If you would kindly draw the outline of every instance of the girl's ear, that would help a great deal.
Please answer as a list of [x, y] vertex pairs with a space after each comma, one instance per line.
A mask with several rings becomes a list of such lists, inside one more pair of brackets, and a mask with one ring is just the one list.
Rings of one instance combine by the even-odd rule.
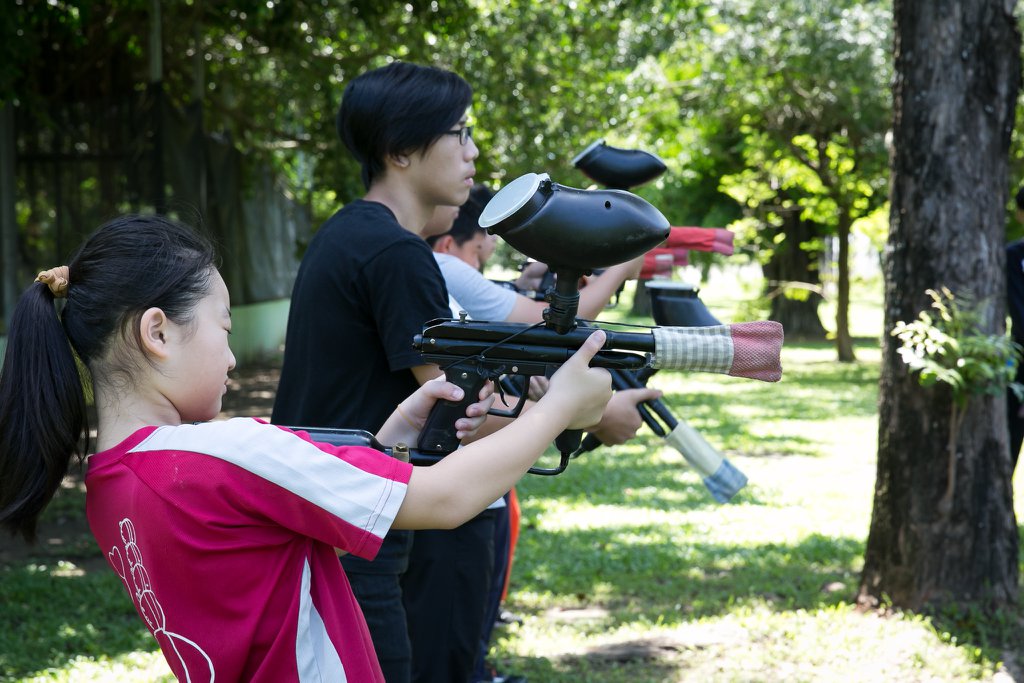
[[143, 349], [148, 354], [159, 359], [167, 358], [169, 352], [168, 335], [169, 320], [162, 309], [156, 307], [145, 310], [140, 319], [140, 337]]

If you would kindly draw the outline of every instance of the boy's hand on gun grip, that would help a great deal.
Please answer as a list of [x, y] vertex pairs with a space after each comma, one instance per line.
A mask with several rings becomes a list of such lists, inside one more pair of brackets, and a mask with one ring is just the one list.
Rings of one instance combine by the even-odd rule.
[[581, 429], [598, 422], [612, 394], [610, 373], [606, 369], [589, 367], [589, 363], [605, 342], [606, 336], [602, 330], [596, 330], [584, 343], [576, 353], [557, 370], [551, 379], [549, 389], [538, 405], [561, 406], [570, 418], [568, 429]]
[[527, 396], [528, 399], [535, 402], [539, 401], [548, 390], [549, 380], [545, 377], [537, 375], [538, 376], [531, 376], [529, 380], [529, 384]]
[[599, 423], [587, 429], [592, 433], [605, 445], [618, 445], [632, 439], [643, 424], [642, 417], [637, 409], [637, 405], [644, 402], [660, 398], [663, 394], [660, 390], [649, 388], [636, 388], [616, 391], [606, 408]]
[[[459, 401], [463, 396], [463, 389], [447, 381], [441, 376], [425, 383], [399, 406], [403, 417], [418, 429], [422, 429], [435, 403], [440, 400]], [[455, 422], [456, 436], [460, 439], [471, 437], [479, 430], [486, 420], [487, 414], [494, 400], [494, 387], [492, 382], [487, 382], [481, 390], [477, 401], [467, 407], [466, 415]], [[418, 433], [408, 440], [414, 442]]]

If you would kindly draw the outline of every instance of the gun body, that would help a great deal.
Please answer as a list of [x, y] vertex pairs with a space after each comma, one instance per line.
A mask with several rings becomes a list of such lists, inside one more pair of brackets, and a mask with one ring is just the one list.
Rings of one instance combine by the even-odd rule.
[[352, 446], [372, 448], [397, 459], [417, 465], [428, 465], [438, 461], [442, 456], [438, 454], [428, 453], [422, 453], [403, 444], [399, 444], [393, 447], [386, 447], [379, 442], [374, 435], [365, 430], [346, 428], [316, 427], [289, 426], [285, 428], [298, 432], [306, 432], [315, 441], [336, 446]]
[[[551, 376], [560, 365], [570, 358], [594, 330], [580, 327], [562, 335], [541, 325], [532, 326], [516, 323], [495, 323], [461, 320], [433, 320], [426, 325], [422, 334], [415, 337], [413, 346], [422, 354], [425, 362], [439, 365], [445, 372], [446, 380], [459, 386], [464, 392], [463, 401], [439, 401], [429, 416], [416, 448], [419, 452], [439, 457], [451, 452], [460, 445], [454, 430], [454, 422], [464, 415], [468, 405], [475, 402], [486, 381], [498, 381], [504, 376], [519, 376], [527, 379], [532, 376]], [[639, 369], [650, 365], [650, 356], [619, 350], [654, 351], [654, 340], [651, 335], [607, 331], [606, 346], [594, 356], [591, 366], [613, 369]], [[562, 457], [558, 468], [530, 468], [532, 474], [554, 475], [564, 471], [571, 453], [577, 449], [582, 435], [578, 430], [569, 430], [558, 437], [555, 444]], [[525, 405], [522, 396], [508, 410], [492, 409], [489, 414], [502, 417], [517, 417]]]
[[[444, 370], [447, 380], [460, 386], [466, 392], [460, 402], [439, 401], [431, 412], [417, 447], [419, 452], [443, 455], [458, 447], [454, 424], [477, 397], [485, 382], [506, 376], [549, 376], [579, 348], [596, 328], [578, 326], [563, 334], [541, 324], [533, 325], [440, 319], [428, 322], [412, 344], [426, 362], [436, 364]], [[779, 357], [782, 341], [782, 328], [778, 323], [765, 321], [694, 328], [652, 328], [644, 332], [619, 331], [600, 326], [606, 335], [605, 344], [590, 363], [616, 372], [661, 369], [713, 372], [776, 382], [781, 376]], [[563, 457], [560, 469], [533, 473], [554, 474], [563, 470], [572, 454], [580, 447], [581, 432], [565, 432], [555, 443]], [[523, 406], [521, 399], [509, 410], [491, 410], [492, 415], [517, 417]]]

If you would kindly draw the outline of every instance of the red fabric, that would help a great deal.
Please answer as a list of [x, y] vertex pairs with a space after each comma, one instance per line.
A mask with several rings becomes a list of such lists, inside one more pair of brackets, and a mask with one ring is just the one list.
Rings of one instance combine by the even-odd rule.
[[692, 250], [718, 253], [731, 256], [734, 252], [733, 235], [729, 230], [722, 228], [711, 228], [672, 226], [668, 238], [663, 245], [646, 253], [639, 279], [644, 280], [651, 279], [656, 275], [667, 275], [665, 260], [658, 258], [671, 257], [671, 264], [667, 266], [669, 272], [673, 266], [684, 266], [688, 264], [688, 251]]
[[338, 561], [335, 547], [369, 559], [375, 555], [404, 497], [412, 467], [371, 449], [314, 444], [303, 435], [248, 418], [201, 424], [143, 428], [114, 448], [91, 456], [85, 478], [87, 516], [93, 534], [161, 648], [174, 674], [182, 681], [236, 680], [285, 682], [311, 679], [316, 670], [328, 680], [384, 681], [362, 613]]
[[511, 488], [507, 504], [509, 509], [509, 523], [510, 527], [508, 559], [506, 566], [505, 581], [501, 597], [502, 603], [506, 599], [509, 587], [513, 563], [515, 549], [518, 540], [521, 512], [515, 488]]
[[733, 346], [733, 363], [727, 375], [742, 377], [771, 382], [780, 381], [782, 374], [780, 357], [784, 336], [783, 326], [775, 321], [756, 321], [729, 325]]
[[[652, 279], [656, 275], [670, 276], [672, 267], [679, 266], [684, 266], [688, 264], [688, 250], [677, 248], [656, 248], [644, 254], [644, 260], [639, 279], [644, 280]], [[660, 257], [666, 257], [664, 261]]]
[[733, 235], [729, 230], [722, 228], [711, 228], [671, 226], [669, 238], [666, 242], [666, 247], [673, 248], [713, 252], [729, 255], [734, 254], [733, 241]]

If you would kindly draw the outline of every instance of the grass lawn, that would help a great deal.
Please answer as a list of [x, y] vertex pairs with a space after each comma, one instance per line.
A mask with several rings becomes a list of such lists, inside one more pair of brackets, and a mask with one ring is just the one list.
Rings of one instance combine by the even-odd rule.
[[[749, 483], [729, 505], [716, 504], [682, 456], [645, 428], [630, 444], [586, 453], [558, 477], [526, 477], [518, 488], [524, 514], [507, 608], [525, 618], [522, 624], [499, 629], [493, 655], [501, 670], [526, 675], [532, 683], [707, 681], [1012, 681], [1001, 662], [1014, 656], [982, 637], [1001, 628], [971, 614], [956, 623], [903, 614], [862, 614], [852, 607], [871, 512], [877, 435], [878, 336], [880, 296], [855, 296], [853, 315], [857, 363], [835, 364], [833, 348], [823, 344], [787, 344], [783, 353], [784, 379], [775, 385], [712, 375], [658, 374], [650, 383], [665, 391], [665, 402], [749, 477]], [[0, 681], [169, 680], [167, 670], [119, 582], [82, 531], [80, 491], [70, 487], [47, 513], [49, 540], [28, 556], [10, 551], [12, 540], [0, 541]], [[734, 320], [731, 293], [714, 300], [701, 296], [722, 320]]]

